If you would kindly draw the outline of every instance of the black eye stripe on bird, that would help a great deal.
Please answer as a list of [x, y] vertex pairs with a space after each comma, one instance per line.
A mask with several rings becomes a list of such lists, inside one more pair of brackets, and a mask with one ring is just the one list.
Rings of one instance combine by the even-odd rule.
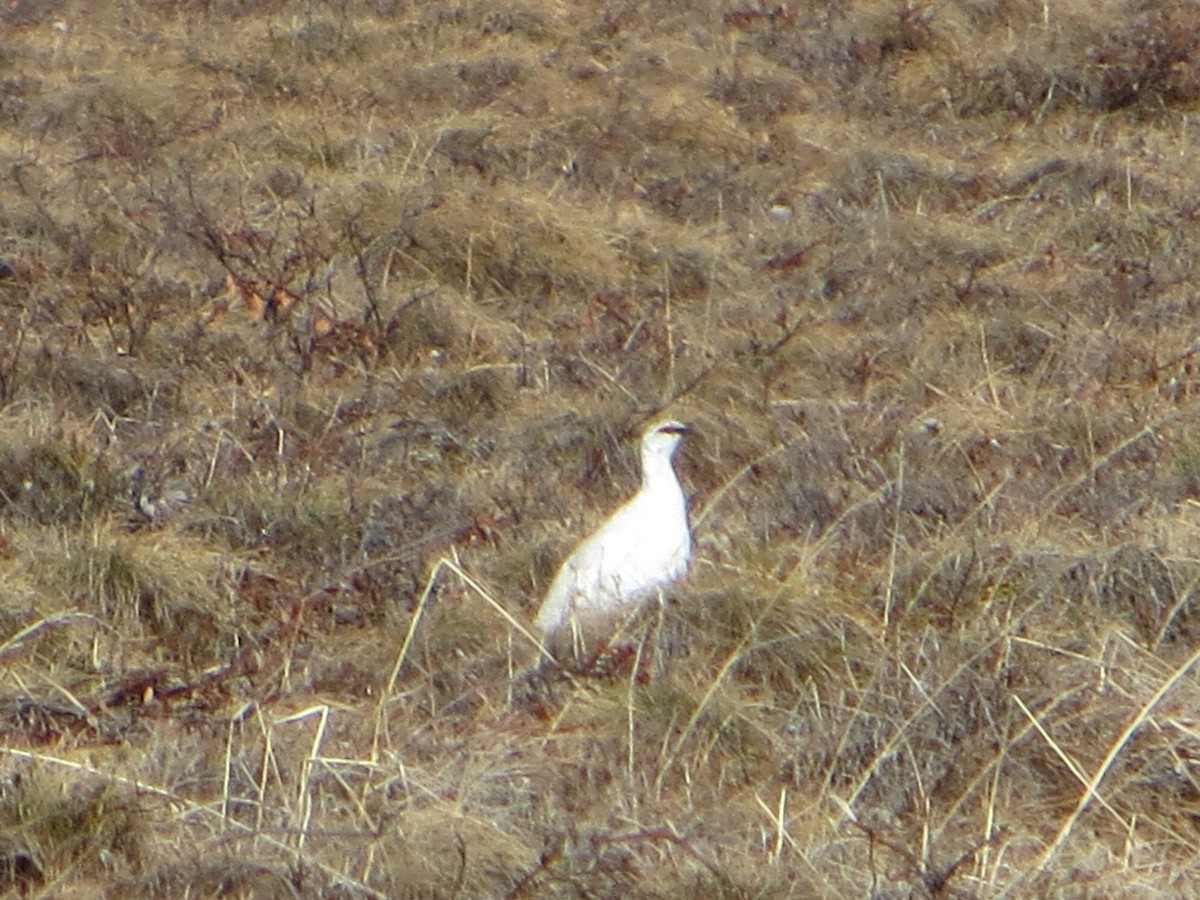
[[563, 563], [549, 588], [535, 622], [547, 635], [574, 628], [585, 620], [600, 620], [633, 608], [655, 592], [686, 574], [692, 552], [685, 497], [671, 461], [687, 429], [681, 422], [670, 421], [655, 423], [644, 431], [641, 440], [642, 483], [640, 489], [605, 521], [598, 530], [579, 544]]

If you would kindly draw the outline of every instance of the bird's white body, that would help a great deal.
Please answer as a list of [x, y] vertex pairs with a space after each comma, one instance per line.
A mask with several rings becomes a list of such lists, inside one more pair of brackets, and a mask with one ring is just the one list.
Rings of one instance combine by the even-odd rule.
[[562, 564], [546, 595], [535, 622], [548, 636], [585, 622], [600, 621], [623, 613], [686, 573], [692, 551], [685, 496], [671, 462], [686, 428], [677, 422], [660, 422], [645, 430], [641, 442], [642, 484], [637, 493], [617, 509], [597, 531], [581, 543]]

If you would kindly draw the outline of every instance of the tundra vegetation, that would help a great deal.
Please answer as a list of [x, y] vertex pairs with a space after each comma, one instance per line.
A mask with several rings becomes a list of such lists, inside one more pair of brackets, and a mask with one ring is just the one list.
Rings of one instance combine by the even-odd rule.
[[[32, 897], [924, 897], [1182, 895], [1200, 879], [1200, 682], [1200, 359], [1195, 261], [1200, 255], [1200, 8], [1177, 0], [772, 3], [626, 0], [589, 3], [367, 0], [18, 0], [0, 11], [0, 853], [0, 893]], [[633, 435], [662, 413], [695, 428], [678, 460], [696, 525], [691, 575], [623, 626], [611, 653], [580, 670], [539, 667], [530, 621], [559, 561], [637, 482]]]

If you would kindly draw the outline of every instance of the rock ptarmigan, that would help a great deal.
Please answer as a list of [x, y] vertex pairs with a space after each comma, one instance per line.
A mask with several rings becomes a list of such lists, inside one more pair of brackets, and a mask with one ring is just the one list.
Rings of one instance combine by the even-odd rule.
[[549, 637], [620, 616], [686, 572], [692, 552], [685, 497], [672, 462], [687, 427], [677, 421], [661, 421], [644, 430], [641, 440], [642, 483], [638, 491], [609, 517], [599, 529], [581, 543], [562, 564], [545, 597], [536, 619], [537, 626]]

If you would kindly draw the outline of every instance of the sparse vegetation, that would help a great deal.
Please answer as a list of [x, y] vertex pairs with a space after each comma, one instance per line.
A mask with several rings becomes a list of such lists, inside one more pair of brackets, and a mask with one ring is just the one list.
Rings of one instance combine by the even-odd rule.
[[[1197, 147], [1200, 137], [1200, 9], [1193, 2], [675, 3], [289, 3], [21, 0], [0, 12], [0, 604], [0, 893], [31, 897], [923, 897], [1187, 895], [1200, 878], [1200, 675], [1200, 456]], [[624, 628], [609, 657], [580, 672], [540, 665], [529, 622], [561, 556], [636, 482], [631, 436], [663, 410], [696, 427], [678, 465], [691, 498], [698, 551], [690, 578]]]

